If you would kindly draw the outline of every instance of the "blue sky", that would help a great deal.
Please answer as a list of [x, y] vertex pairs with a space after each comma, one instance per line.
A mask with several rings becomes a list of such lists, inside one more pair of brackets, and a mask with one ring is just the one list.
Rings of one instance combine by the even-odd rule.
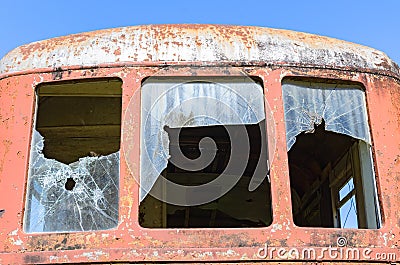
[[313, 1], [255, 1], [251, 0], [243, 1], [232, 0], [228, 1], [207, 0], [195, 1], [129, 1], [94, 1], [88, 0], [48, 1], [13, 0], [15, 1], [1, 1], [0, 10], [0, 24], [3, 28], [0, 32], [0, 57], [19, 45], [43, 39], [75, 33], [107, 28], [133, 25], [175, 23], [203, 23], [220, 24], [251, 25], [294, 30], [338, 38], [372, 47], [384, 51], [396, 62], [400, 64], [400, 1], [396, 0], [384, 1], [353, 1], [349, 0]]

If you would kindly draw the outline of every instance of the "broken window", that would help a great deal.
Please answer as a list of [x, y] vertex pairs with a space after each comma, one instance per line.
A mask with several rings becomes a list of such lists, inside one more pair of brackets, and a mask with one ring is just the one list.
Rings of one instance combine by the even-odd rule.
[[370, 228], [380, 228], [380, 217], [371, 150], [371, 143], [368, 122], [365, 95], [361, 86], [333, 81], [310, 81], [287, 79], [282, 83], [285, 116], [288, 155], [294, 223], [299, 226], [313, 227]]
[[140, 203], [139, 222], [141, 226], [151, 228], [235, 227], [252, 227], [267, 226], [272, 222], [272, 218], [266, 137], [266, 130], [263, 89], [261, 85], [248, 77], [192, 78], [151, 77], [142, 84], [141, 148]]
[[39, 85], [36, 90], [37, 100], [34, 129], [32, 135], [24, 229], [27, 232], [85, 231], [115, 228], [118, 222], [119, 162], [122, 82], [118, 79], [95, 79], [97, 80], [74, 81], [51, 83]]

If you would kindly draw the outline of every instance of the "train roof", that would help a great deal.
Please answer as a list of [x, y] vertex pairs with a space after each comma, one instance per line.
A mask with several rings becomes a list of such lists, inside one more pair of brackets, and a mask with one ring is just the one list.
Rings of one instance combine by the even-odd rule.
[[178, 64], [221, 65], [256, 65], [310, 67], [336, 69], [383, 74], [400, 78], [400, 67], [395, 63], [384, 53], [375, 49], [348, 42], [322, 36], [292, 31], [250, 26], [232, 26], [187, 24], [187, 25], [150, 25], [116, 28], [64, 36], [36, 42], [21, 46], [13, 50], [0, 60], [0, 77], [5, 76], [38, 71], [51, 71], [55, 69], [76, 67], [85, 68], [102, 65], [110, 67], [114, 65], [169, 65]]

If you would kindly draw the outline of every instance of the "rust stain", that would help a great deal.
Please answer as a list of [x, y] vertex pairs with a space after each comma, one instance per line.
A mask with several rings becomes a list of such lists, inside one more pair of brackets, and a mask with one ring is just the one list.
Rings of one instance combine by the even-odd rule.
[[52, 74], [53, 76], [53, 80], [61, 80], [63, 76], [63, 71], [61, 67], [56, 67], [58, 68], [55, 68]]
[[[5, 138], [2, 142], [3, 146], [3, 155], [0, 161], [0, 172], [4, 172], [3, 170], [5, 162], [6, 162], [6, 157], [9, 151], [10, 151], [10, 147], [12, 144], [11, 140], [7, 140]], [[1, 184], [1, 180], [2, 181], [0, 177], [0, 182]]]
[[[268, 65], [312, 65], [324, 68], [342, 68], [347, 67], [355, 71], [362, 69], [374, 72], [386, 72], [398, 77], [400, 72], [399, 67], [383, 53], [374, 49], [351, 43], [331, 38], [304, 33], [290, 31], [256, 27], [204, 25], [159, 25], [128, 27], [104, 30], [78, 34], [56, 38], [25, 45], [16, 49], [3, 58], [0, 69], [0, 75], [21, 72], [38, 68], [84, 66], [90, 67], [94, 64], [115, 64], [115, 62], [163, 62], [167, 63], [182, 62], [219, 62], [223, 61], [240, 63], [251, 62], [262, 62]], [[53, 57], [57, 51], [63, 52], [63, 58]], [[105, 53], [99, 57], [100, 50]], [[121, 54], [121, 50], [128, 51]]]
[[114, 55], [119, 56], [117, 55], [121, 55], [121, 48], [118, 47], [114, 52]]

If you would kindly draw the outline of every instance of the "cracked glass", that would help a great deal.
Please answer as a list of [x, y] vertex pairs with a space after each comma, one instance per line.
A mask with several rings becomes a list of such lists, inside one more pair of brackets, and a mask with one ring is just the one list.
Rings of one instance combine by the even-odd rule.
[[291, 80], [282, 84], [286, 127], [287, 145], [287, 149], [290, 150], [296, 141], [296, 136], [303, 132], [307, 132], [312, 133], [317, 125], [320, 125], [324, 119], [326, 130], [350, 136], [354, 138], [362, 140], [371, 145], [367, 115], [365, 95], [360, 86], [354, 85], [297, 81]]
[[37, 89], [37, 101], [35, 127], [32, 134], [31, 149], [28, 178], [26, 210], [25, 215], [24, 230], [29, 233], [42, 232], [61, 232], [102, 230], [114, 228], [118, 225], [119, 189], [119, 167], [120, 157], [119, 148], [120, 140], [121, 84], [120, 80], [97, 80], [86, 82], [75, 82], [45, 85]]
[[145, 198], [162, 172], [166, 168], [170, 155], [168, 134], [165, 129], [166, 127], [175, 128], [226, 125], [258, 124], [265, 119], [263, 90], [261, 86], [247, 77], [214, 78], [198, 77], [192, 79], [152, 77], [144, 82], [142, 88], [142, 133], [141, 151], [146, 155], [141, 154], [140, 197], [140, 202]]

